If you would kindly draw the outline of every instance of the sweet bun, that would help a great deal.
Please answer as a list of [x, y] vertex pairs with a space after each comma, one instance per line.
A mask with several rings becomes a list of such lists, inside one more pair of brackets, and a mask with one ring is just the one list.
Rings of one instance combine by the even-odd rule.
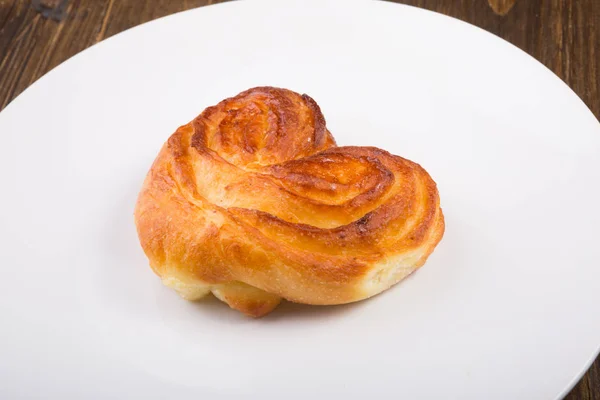
[[162, 147], [145, 180], [136, 205], [135, 220], [140, 241], [152, 268], [165, 284], [187, 299], [195, 300], [211, 293], [234, 309], [256, 318], [269, 313], [283, 300], [318, 305], [342, 304], [364, 299], [384, 291], [423, 265], [444, 234], [444, 221], [436, 184], [424, 169], [417, 164], [374, 147], [338, 147], [316, 102], [308, 96], [277, 88], [258, 86], [208, 108], [194, 120], [178, 129]]

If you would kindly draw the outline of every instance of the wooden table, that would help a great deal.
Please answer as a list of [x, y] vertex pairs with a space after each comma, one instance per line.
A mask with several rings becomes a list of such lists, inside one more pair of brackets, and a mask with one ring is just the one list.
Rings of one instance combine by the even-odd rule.
[[[214, 0], [0, 0], [0, 110], [36, 80], [63, 61], [92, 45], [125, 29], [179, 11], [224, 1]], [[596, 116], [600, 118], [600, 0], [399, 0], [398, 2], [426, 8], [459, 18], [485, 29], [511, 42], [536, 58], [562, 78], [583, 100]], [[566, 399], [571, 400], [600, 400], [600, 357]], [[55, 8], [62, 3], [64, 9]]]

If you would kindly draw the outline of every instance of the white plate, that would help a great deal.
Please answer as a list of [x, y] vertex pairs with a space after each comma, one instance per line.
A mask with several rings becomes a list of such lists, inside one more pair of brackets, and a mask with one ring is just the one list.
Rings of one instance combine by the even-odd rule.
[[[204, 398], [551, 399], [564, 395], [596, 356], [600, 342], [600, 208], [600, 125], [573, 92], [542, 65], [509, 44], [468, 24], [420, 9], [380, 2], [320, 0], [285, 2], [276, 0], [237, 2], [185, 12], [141, 26], [91, 48], [45, 76], [0, 114], [0, 240], [2, 251], [0, 290], [0, 398]], [[143, 178], [163, 141], [178, 127], [221, 99], [256, 85], [276, 85], [307, 93], [318, 101], [339, 144], [375, 145], [423, 164], [438, 183], [447, 224], [445, 237], [426, 265], [413, 276], [380, 296], [349, 306], [319, 308], [286, 304], [266, 318], [251, 321], [216, 301], [187, 303], [161, 284], [148, 267], [134, 231], [132, 211]]]

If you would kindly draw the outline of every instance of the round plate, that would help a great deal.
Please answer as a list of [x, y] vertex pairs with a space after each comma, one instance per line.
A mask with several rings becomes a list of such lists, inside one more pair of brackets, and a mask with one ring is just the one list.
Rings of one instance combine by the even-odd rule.
[[[600, 124], [574, 93], [545, 67], [511, 45], [468, 24], [420, 9], [380, 2], [319, 0], [282, 2], [275, 0], [228, 3], [186, 12], [152, 22], [105, 41], [60, 66], [31, 87], [0, 114], [0, 241], [2, 248], [0, 291], [0, 397], [89, 398], [262, 398], [554, 399], [564, 395], [596, 356], [600, 342], [600, 251], [598, 229], [600, 225]], [[137, 240], [132, 213], [138, 190], [159, 148], [175, 129], [223, 98], [258, 85], [280, 86], [311, 95], [320, 105], [339, 144], [377, 146], [422, 164], [438, 183], [447, 226], [444, 239], [423, 268], [382, 295], [349, 306], [315, 307], [285, 304], [264, 319], [250, 320], [213, 299], [190, 304], [162, 285], [150, 269]]]

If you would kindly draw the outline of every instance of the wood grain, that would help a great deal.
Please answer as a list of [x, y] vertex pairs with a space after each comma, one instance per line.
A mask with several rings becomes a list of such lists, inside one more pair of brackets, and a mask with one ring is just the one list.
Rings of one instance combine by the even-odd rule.
[[488, 0], [489, 5], [490, 5], [496, 14], [501, 15], [503, 16], [507, 14], [514, 5], [516, 0]]
[[[553, 71], [577, 93], [598, 118], [600, 113], [600, 0], [402, 0], [397, 2], [429, 9], [464, 20], [500, 36], [529, 53]], [[57, 65], [86, 48], [108, 37], [144, 22], [180, 11], [223, 1], [219, 0], [69, 0], [65, 19], [60, 22], [44, 18], [34, 10], [29, 0], [0, 0], [0, 110], [36, 80]], [[588, 372], [566, 399], [571, 400], [600, 400], [600, 360], [596, 361]], [[43, 4], [52, 5], [57, 0], [45, 0]]]

